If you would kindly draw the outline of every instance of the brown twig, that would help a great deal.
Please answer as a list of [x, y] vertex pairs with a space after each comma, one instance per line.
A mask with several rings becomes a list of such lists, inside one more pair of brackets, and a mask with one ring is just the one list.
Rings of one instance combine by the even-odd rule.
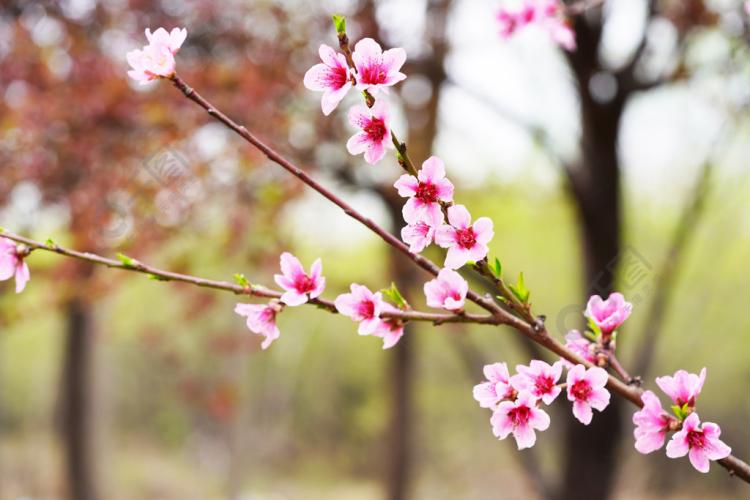
[[[28, 251], [39, 250], [50, 252], [107, 267], [149, 275], [160, 281], [170, 281], [186, 283], [201, 287], [231, 292], [237, 295], [242, 295], [278, 299], [282, 296], [281, 292], [256, 284], [245, 286], [233, 283], [202, 278], [190, 275], [163, 270], [143, 263], [134, 259], [113, 260], [96, 254], [85, 252], [81, 252], [65, 248], [56, 244], [45, 244], [4, 230], [0, 236], [25, 245]], [[464, 313], [460, 314], [433, 313], [410, 310], [406, 311], [398, 310], [381, 313], [382, 317], [398, 319], [404, 321], [413, 321], [430, 322], [436, 325], [448, 323], [469, 323], [497, 325], [499, 321], [493, 316]], [[317, 298], [311, 299], [308, 303], [332, 313], [338, 313], [333, 301]]]

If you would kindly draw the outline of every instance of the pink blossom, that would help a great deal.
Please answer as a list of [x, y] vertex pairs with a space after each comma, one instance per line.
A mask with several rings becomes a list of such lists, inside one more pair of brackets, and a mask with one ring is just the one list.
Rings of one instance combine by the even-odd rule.
[[424, 284], [424, 291], [428, 306], [434, 308], [439, 308], [454, 311], [460, 310], [464, 305], [466, 295], [468, 291], [468, 284], [465, 279], [455, 271], [448, 269], [442, 269], [436, 278]]
[[746, 14], [749, 15], [750, 15], [750, 0], [746, 0], [744, 4], [744, 9]]
[[266, 305], [260, 304], [245, 304], [241, 303], [237, 304], [234, 310], [238, 315], [246, 317], [248, 329], [254, 333], [264, 336], [265, 338], [261, 345], [261, 349], [267, 349], [273, 341], [279, 338], [280, 332], [276, 324], [276, 316], [281, 310], [281, 306], [277, 302], [273, 301]]
[[474, 386], [473, 391], [473, 398], [479, 402], [481, 408], [495, 408], [499, 402], [514, 395], [516, 391], [511, 385], [509, 372], [506, 363], [500, 362], [484, 366], [483, 370], [486, 381]]
[[357, 86], [360, 90], [381, 91], [388, 92], [386, 88], [406, 79], [406, 75], [399, 71], [406, 60], [406, 51], [402, 48], [393, 48], [383, 52], [379, 44], [369, 37], [359, 41], [355, 46], [352, 56], [357, 72]]
[[394, 185], [397, 189], [400, 196], [409, 198], [403, 208], [403, 214], [405, 221], [409, 224], [415, 224], [420, 221], [435, 226], [442, 224], [444, 218], [440, 202], [452, 202], [453, 198], [454, 186], [445, 176], [445, 170], [444, 163], [437, 156], [432, 156], [423, 163], [417, 177], [405, 174], [398, 179]]
[[128, 71], [128, 75], [133, 79], [141, 84], [145, 84], [153, 80], [164, 77], [169, 77], [175, 73], [175, 60], [173, 55], [166, 46], [149, 45], [140, 50], [134, 50], [127, 53], [127, 60], [133, 69]]
[[511, 384], [520, 392], [527, 392], [537, 399], [541, 399], [547, 405], [551, 404], [561, 392], [561, 388], [556, 385], [562, 374], [563, 363], [559, 361], [551, 365], [543, 361], [532, 359], [529, 366], [521, 365], [517, 365], [516, 369], [518, 373], [511, 378]]
[[707, 473], [710, 467], [709, 460], [720, 460], [730, 455], [732, 449], [719, 439], [721, 432], [720, 428], [716, 423], [707, 422], [701, 423], [697, 413], [692, 413], [683, 422], [682, 429], [674, 434], [667, 445], [666, 453], [669, 458], [679, 458], [687, 454], [692, 465], [700, 472]]
[[0, 282], [15, 277], [15, 289], [16, 293], [21, 293], [30, 279], [30, 270], [18, 248], [17, 244], [13, 241], [6, 238], [0, 237]]
[[186, 29], [175, 28], [169, 33], [163, 28], [159, 28], [153, 33], [147, 28], [145, 33], [149, 43], [140, 50], [134, 50], [127, 53], [126, 57], [132, 69], [127, 74], [141, 84], [145, 84], [155, 79], [165, 77], [171, 77], [175, 71], [175, 61], [174, 57], [184, 41], [187, 35]]
[[[596, 360], [594, 352], [592, 348], [594, 344], [587, 339], [584, 338], [578, 330], [571, 330], [565, 337], [566, 340], [565, 347], [587, 361], [594, 363]], [[562, 361], [567, 368], [572, 368], [574, 365], [563, 358]]]
[[[390, 318], [385, 318], [380, 321], [378, 329], [372, 334], [383, 339], [383, 349], [388, 349], [396, 345], [404, 333], [404, 324], [401, 320]], [[388, 303], [383, 302], [381, 312], [391, 312], [398, 311], [398, 309]]]
[[304, 86], [312, 91], [324, 91], [321, 101], [322, 112], [327, 116], [334, 110], [353, 85], [345, 56], [336, 52], [330, 46], [322, 44], [319, 49], [319, 53], [322, 63], [316, 64], [307, 71], [304, 77]]
[[569, 51], [576, 49], [575, 34], [569, 22], [565, 17], [563, 7], [560, 0], [525, 0], [514, 7], [506, 7], [499, 10], [496, 17], [499, 25], [501, 38], [508, 39], [520, 30], [531, 25], [536, 25], [548, 34], [552, 41]]
[[176, 54], [184, 42], [187, 36], [187, 30], [184, 28], [174, 28], [168, 33], [164, 28], [160, 27], [152, 34], [149, 28], [146, 28], [145, 33], [150, 45], [162, 46], [167, 47], [172, 54]]
[[641, 399], [644, 405], [642, 409], [634, 414], [632, 420], [635, 426], [634, 435], [636, 440], [635, 447], [640, 453], [647, 454], [660, 449], [664, 444], [669, 427], [672, 419], [664, 410], [658, 397], [651, 391], [646, 391], [642, 394]]
[[493, 427], [493, 434], [499, 439], [504, 439], [512, 432], [519, 450], [532, 447], [535, 443], [536, 439], [535, 429], [541, 431], [546, 430], [550, 424], [550, 418], [548, 414], [537, 407], [537, 400], [528, 393], [521, 392], [515, 401], [504, 401], [500, 403], [490, 419]]
[[281, 297], [281, 301], [290, 306], [297, 306], [306, 303], [308, 299], [313, 299], [321, 295], [325, 287], [325, 279], [322, 275], [322, 264], [320, 259], [315, 260], [311, 268], [310, 274], [305, 273], [304, 269], [298, 259], [288, 252], [283, 252], [280, 258], [280, 265], [282, 274], [277, 274], [273, 277], [277, 284], [286, 291]]
[[438, 245], [448, 250], [444, 266], [453, 269], [458, 269], [469, 261], [478, 261], [484, 258], [489, 250], [487, 245], [494, 235], [492, 221], [486, 217], [480, 217], [472, 226], [471, 216], [466, 208], [462, 205], [454, 205], [448, 208], [448, 220], [450, 225], [445, 224], [438, 227], [436, 231], [435, 240]]
[[380, 99], [369, 109], [365, 106], [356, 106], [351, 109], [348, 116], [351, 124], [361, 130], [347, 141], [347, 149], [350, 154], [356, 155], [364, 152], [364, 157], [367, 162], [373, 165], [382, 159], [385, 154], [385, 149], [391, 145], [391, 135], [389, 121], [389, 110], [386, 101]]
[[694, 407], [696, 398], [700, 393], [705, 381], [706, 373], [706, 367], [701, 370], [700, 375], [689, 373], [684, 370], [679, 370], [672, 376], [656, 377], [656, 384], [672, 399], [675, 404], [681, 407], [686, 404], [690, 407]]
[[610, 398], [610, 394], [605, 388], [608, 378], [607, 372], [603, 369], [598, 367], [593, 367], [588, 369], [583, 365], [577, 365], [568, 371], [567, 380], [567, 396], [569, 400], [573, 402], [573, 414], [583, 425], [588, 425], [592, 419], [592, 408], [602, 412], [609, 404]]
[[533, 3], [527, 0], [521, 4], [511, 8], [506, 7], [499, 10], [496, 17], [500, 28], [500, 34], [501, 38], [506, 39], [510, 38], [517, 30], [524, 27], [533, 21], [536, 15], [536, 9]]
[[418, 222], [415, 224], [406, 226], [402, 228], [401, 233], [402, 240], [406, 243], [410, 245], [409, 249], [412, 253], [416, 254], [422, 251], [434, 240], [435, 228], [423, 222]]
[[622, 294], [616, 292], [609, 295], [606, 301], [597, 295], [593, 295], [588, 302], [585, 315], [589, 318], [600, 328], [603, 334], [608, 334], [615, 330], [630, 316], [632, 309], [632, 304], [626, 301]]
[[339, 295], [335, 300], [335, 306], [340, 313], [360, 323], [358, 330], [359, 335], [372, 335], [382, 331], [383, 327], [382, 322], [379, 316], [381, 311], [385, 310], [385, 303], [380, 292], [373, 293], [367, 287], [357, 284], [351, 284], [351, 293]]

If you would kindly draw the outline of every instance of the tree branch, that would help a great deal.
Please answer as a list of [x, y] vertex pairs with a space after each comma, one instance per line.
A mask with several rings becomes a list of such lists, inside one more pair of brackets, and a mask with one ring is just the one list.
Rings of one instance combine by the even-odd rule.
[[[231, 292], [235, 294], [265, 298], [280, 299], [282, 293], [257, 284], [246, 286], [223, 281], [214, 280], [163, 270], [140, 262], [134, 259], [123, 261], [110, 259], [93, 253], [76, 251], [62, 247], [56, 244], [45, 244], [4, 230], [0, 236], [25, 245], [30, 250], [40, 250], [54, 253], [105, 267], [124, 270], [148, 275], [159, 281], [170, 281], [186, 283], [200, 287]], [[502, 323], [495, 316], [464, 313], [451, 314], [423, 312], [411, 310], [384, 312], [380, 316], [407, 321], [432, 322], [435, 326], [447, 323], [468, 323], [498, 325]], [[309, 304], [313, 305], [332, 313], [338, 313], [333, 301], [317, 298], [309, 300]]]

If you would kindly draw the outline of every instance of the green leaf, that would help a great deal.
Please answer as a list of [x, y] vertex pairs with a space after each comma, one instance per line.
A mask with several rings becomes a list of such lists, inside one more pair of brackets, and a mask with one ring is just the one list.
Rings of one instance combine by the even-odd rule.
[[488, 262], [488, 267], [495, 278], [499, 280], [502, 279], [502, 267], [501, 263], [497, 257], [493, 261]]
[[513, 284], [509, 285], [510, 288], [513, 294], [524, 304], [528, 302], [530, 294], [530, 291], [526, 288], [524, 280], [524, 276], [522, 272], [521, 272], [518, 279], [517, 284], [513, 285]]
[[129, 267], [136, 267], [138, 263], [136, 260], [122, 253], [117, 252], [116, 256], [117, 258], [124, 266]]
[[338, 14], [333, 14], [332, 18], [336, 31], [337, 35], [344, 35], [346, 32], [346, 21], [345, 16]]
[[45, 246], [52, 248], [56, 246], [56, 244], [52, 238], [47, 238], [45, 242]]
[[381, 290], [381, 293], [392, 302], [400, 309], [409, 309], [409, 305], [401, 293], [398, 289], [395, 283], [392, 282], [390, 288], [385, 288]]
[[165, 277], [149, 273], [147, 277], [151, 280], [158, 281], [170, 281], [170, 279]]
[[243, 287], [250, 287], [251, 283], [247, 279], [242, 273], [238, 273], [234, 274], [234, 279], [236, 283], [237, 284]]
[[681, 421], [685, 420], [690, 413], [690, 409], [687, 403], [682, 406], [676, 405], [672, 405], [671, 408], [676, 417]]
[[600, 337], [602, 333], [600, 327], [594, 322], [592, 318], [588, 317], [587, 316], [588, 326], [595, 335], [596, 339]]

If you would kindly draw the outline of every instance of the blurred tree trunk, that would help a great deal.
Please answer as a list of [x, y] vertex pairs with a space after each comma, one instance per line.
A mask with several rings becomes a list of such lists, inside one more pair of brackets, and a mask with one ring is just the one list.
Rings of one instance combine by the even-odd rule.
[[[596, 100], [592, 94], [591, 78], [600, 71], [598, 56], [602, 27], [601, 14], [596, 20], [580, 16], [575, 23], [579, 49], [568, 57], [579, 91], [581, 122], [581, 158], [579, 163], [568, 168], [570, 187], [579, 216], [583, 250], [585, 289], [584, 302], [592, 294], [608, 295], [612, 290], [621, 244], [620, 166], [617, 151], [617, 144], [621, 118], [627, 96], [626, 89], [619, 87], [611, 99]], [[619, 398], [612, 398], [610, 406], [587, 426], [570, 417], [566, 422], [564, 456], [564, 477], [556, 498], [573, 500], [590, 499], [605, 499], [610, 496], [615, 474], [617, 449], [623, 431], [620, 417], [622, 402]]]
[[[85, 298], [74, 291], [64, 307], [67, 319], [62, 372], [62, 385], [59, 405], [61, 418], [60, 427], [61, 437], [64, 447], [65, 463], [69, 497], [73, 500], [94, 500], [99, 498], [94, 455], [94, 379], [93, 375], [94, 359], [94, 329], [91, 305]], [[76, 281], [79, 290], [88, 288], [80, 283], [87, 278]]]

